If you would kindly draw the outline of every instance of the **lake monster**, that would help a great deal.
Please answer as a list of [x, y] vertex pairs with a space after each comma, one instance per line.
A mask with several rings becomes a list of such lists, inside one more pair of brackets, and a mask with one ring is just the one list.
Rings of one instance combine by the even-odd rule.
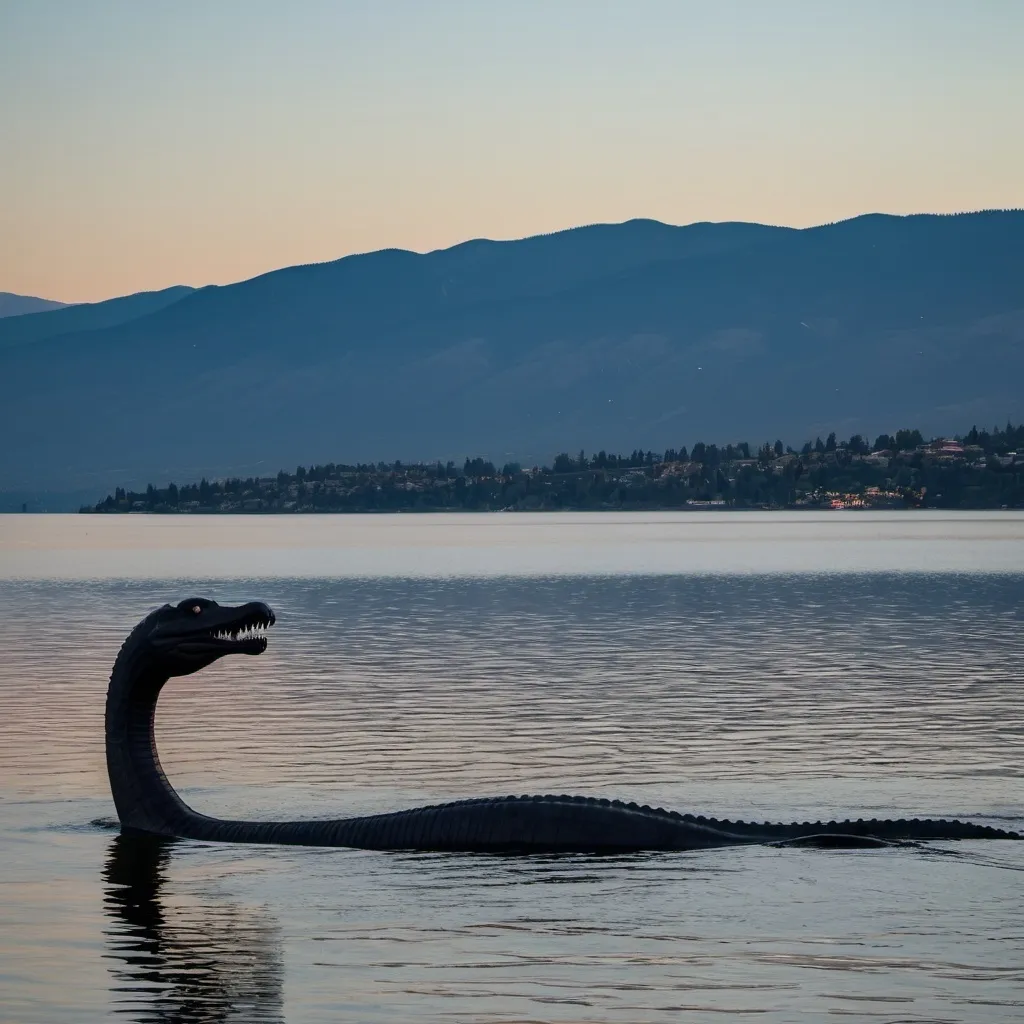
[[395, 850], [513, 853], [619, 853], [647, 850], [692, 850], [742, 844], [769, 844], [840, 848], [865, 848], [928, 840], [1024, 838], [1018, 833], [960, 821], [910, 819], [800, 823], [749, 823], [701, 817], [608, 799], [559, 795], [511, 796], [463, 800], [396, 812], [331, 820], [267, 821], [222, 820], [196, 812], [182, 801], [162, 771], [155, 743], [154, 723], [158, 696], [169, 678], [191, 674], [230, 654], [260, 655], [267, 647], [266, 629], [276, 621], [272, 609], [258, 601], [231, 608], [203, 598], [189, 598], [176, 606], [164, 605], [145, 617], [127, 637], [115, 661], [108, 689], [105, 720], [107, 768], [114, 801], [123, 832], [217, 841]]

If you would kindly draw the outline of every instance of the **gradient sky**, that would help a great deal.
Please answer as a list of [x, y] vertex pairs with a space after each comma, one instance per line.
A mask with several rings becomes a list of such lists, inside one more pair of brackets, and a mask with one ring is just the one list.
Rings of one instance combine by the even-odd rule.
[[429, 251], [472, 237], [518, 237], [585, 223], [645, 216], [672, 222], [747, 220], [805, 226], [872, 211], [917, 212], [1024, 206], [1024, 0], [857, 0], [706, 0], [402, 2], [209, 2], [0, 0], [0, 289], [74, 302], [177, 284], [224, 283], [276, 268], [390, 246]]

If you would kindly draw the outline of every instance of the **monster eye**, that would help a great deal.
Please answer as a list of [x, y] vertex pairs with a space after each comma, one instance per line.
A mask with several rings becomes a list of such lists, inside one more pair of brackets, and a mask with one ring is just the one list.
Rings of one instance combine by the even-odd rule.
[[192, 609], [193, 613], [198, 615], [199, 614], [200, 614], [202, 610], [200, 605], [194, 605]]

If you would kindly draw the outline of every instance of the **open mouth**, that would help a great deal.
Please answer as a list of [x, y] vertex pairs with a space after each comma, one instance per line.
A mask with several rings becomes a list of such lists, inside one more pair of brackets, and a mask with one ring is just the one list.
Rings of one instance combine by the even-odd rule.
[[262, 654], [267, 649], [267, 629], [276, 622], [274, 614], [266, 604], [255, 602], [238, 609], [228, 610], [237, 614], [223, 615], [224, 609], [217, 609], [214, 613], [215, 621], [206, 629], [193, 629], [188, 636], [176, 641], [177, 648], [184, 653], [205, 654], [244, 654], [255, 655]]
[[233, 652], [249, 654], [261, 654], [267, 649], [267, 632], [270, 622], [245, 625], [235, 629], [223, 629], [212, 632], [209, 637], [210, 641]]

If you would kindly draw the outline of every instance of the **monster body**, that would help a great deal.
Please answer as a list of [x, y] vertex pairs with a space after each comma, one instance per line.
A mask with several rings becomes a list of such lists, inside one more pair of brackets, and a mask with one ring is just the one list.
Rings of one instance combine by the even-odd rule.
[[271, 822], [226, 820], [202, 815], [186, 805], [171, 786], [160, 765], [155, 743], [154, 724], [158, 696], [170, 677], [192, 674], [228, 654], [259, 655], [266, 647], [265, 629], [276, 621], [269, 607], [257, 601], [232, 609], [202, 598], [191, 598], [175, 606], [166, 605], [147, 616], [126, 639], [113, 668], [106, 704], [106, 756], [112, 793], [123, 832], [220, 841], [362, 848], [366, 849], [522, 853], [583, 852], [606, 853], [648, 850], [692, 850], [751, 843], [858, 848], [937, 839], [1022, 838], [1016, 833], [960, 821], [905, 820], [837, 821], [806, 823], [748, 823], [699, 817], [619, 801], [562, 795], [512, 796], [466, 800], [385, 814], [337, 819]]

